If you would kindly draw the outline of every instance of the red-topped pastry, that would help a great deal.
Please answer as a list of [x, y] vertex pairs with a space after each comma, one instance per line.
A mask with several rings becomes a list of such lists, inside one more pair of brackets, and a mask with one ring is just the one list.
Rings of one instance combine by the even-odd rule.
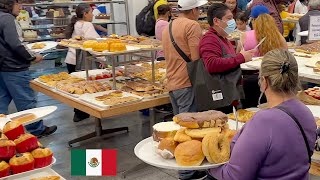
[[0, 178], [7, 176], [9, 176], [10, 171], [10, 167], [9, 164], [8, 164], [4, 161], [0, 161]]
[[38, 168], [45, 167], [51, 164], [52, 162], [53, 153], [52, 152], [49, 148], [41, 147], [39, 148], [38, 148], [32, 151], [32, 155], [35, 160], [35, 168]]
[[16, 147], [15, 143], [13, 141], [6, 139], [0, 139], [0, 160], [8, 160], [14, 156], [15, 155]]
[[16, 143], [17, 152], [21, 153], [28, 152], [29, 152], [39, 147], [38, 145], [38, 141], [36, 137], [34, 135], [30, 134], [24, 134], [20, 136], [19, 137], [19, 138], [15, 140], [14, 141], [15, 145]]
[[9, 122], [5, 125], [3, 129], [3, 133], [9, 138], [7, 139], [13, 140], [15, 139], [22, 134], [24, 134], [25, 133], [24, 128], [21, 123], [15, 121], [11, 121]]
[[20, 154], [16, 154], [13, 158], [10, 159], [9, 164], [13, 174], [21, 173], [24, 172], [29, 171], [34, 169], [34, 159], [31, 153], [24, 153]]

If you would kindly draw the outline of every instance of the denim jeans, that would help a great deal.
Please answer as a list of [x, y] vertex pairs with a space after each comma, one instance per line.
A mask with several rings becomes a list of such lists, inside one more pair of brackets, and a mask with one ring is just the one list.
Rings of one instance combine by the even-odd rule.
[[[191, 87], [187, 88], [185, 88], [173, 91], [172, 90], [169, 94], [171, 102], [173, 109], [174, 115], [185, 112], [196, 112], [195, 98], [194, 95], [193, 91]], [[190, 179], [194, 174], [196, 171], [185, 170], [181, 170], [177, 172], [179, 173], [179, 179], [184, 180]]]
[[195, 97], [193, 91], [191, 87], [187, 88], [185, 88], [173, 91], [172, 91], [169, 93], [171, 102], [173, 109], [174, 115], [185, 112], [196, 112]]
[[[8, 114], [8, 107], [11, 101], [13, 100], [15, 104], [18, 111], [21, 111], [34, 108], [36, 107], [36, 99], [34, 91], [31, 89], [30, 84], [31, 77], [29, 71], [23, 71], [19, 72], [0, 72], [0, 114]], [[38, 135], [42, 133], [45, 129], [45, 127], [42, 120], [37, 122], [36, 122], [26, 126], [27, 131], [34, 135]]]

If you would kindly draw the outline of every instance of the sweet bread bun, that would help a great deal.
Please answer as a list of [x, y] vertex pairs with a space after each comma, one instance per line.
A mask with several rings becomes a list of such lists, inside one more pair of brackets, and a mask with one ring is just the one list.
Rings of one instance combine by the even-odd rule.
[[205, 157], [202, 151], [202, 144], [200, 141], [194, 140], [190, 140], [192, 141], [189, 141], [179, 144], [175, 150], [174, 154], [178, 165], [183, 166], [200, 166], [203, 161], [205, 158]]
[[173, 121], [180, 125], [181, 126], [193, 129], [202, 128], [218, 127], [222, 127], [227, 123], [228, 119], [227, 115], [219, 111], [212, 110], [208, 111], [195, 113], [182, 113], [177, 115], [173, 117]]
[[4, 161], [0, 161], [0, 178], [7, 176], [9, 176], [10, 171], [10, 167], [9, 164], [8, 164]]
[[202, 150], [206, 158], [209, 162], [209, 163], [216, 164], [225, 162], [229, 160], [230, 156], [230, 144], [229, 137], [225, 134], [227, 133], [221, 133], [215, 132], [213, 133], [208, 134], [203, 138], [202, 145]]
[[174, 141], [181, 143], [188, 141], [190, 141], [193, 139], [185, 133], [186, 128], [180, 128], [182, 129], [178, 130], [174, 137]]
[[14, 142], [16, 145], [17, 151], [20, 153], [29, 152], [37, 148], [38, 148], [38, 141], [36, 137], [34, 135], [26, 133], [27, 134], [20, 135], [18, 139], [14, 140]]
[[38, 148], [32, 151], [32, 155], [35, 160], [35, 168], [40, 168], [50, 165], [52, 162], [53, 155], [52, 151], [48, 148], [47, 148], [42, 147]]
[[204, 138], [207, 134], [211, 133], [216, 132], [220, 133], [221, 132], [221, 128], [202, 128], [198, 129], [187, 129], [186, 128], [185, 133], [192, 138]]
[[11, 118], [12, 121], [15, 121], [20, 123], [23, 124], [23, 123], [31, 121], [37, 118], [37, 116], [35, 114], [31, 113], [26, 113], [28, 114], [24, 114]]
[[10, 140], [6, 139], [0, 139], [0, 159], [3, 160], [8, 160], [14, 156], [16, 151], [16, 146], [14, 142]]
[[179, 143], [175, 142], [173, 138], [166, 138], [161, 140], [158, 146], [158, 150], [157, 152], [165, 159], [170, 159], [174, 158], [174, 152], [178, 144]]
[[5, 125], [3, 129], [3, 133], [9, 138], [7, 139], [14, 140], [19, 136], [20, 136], [20, 135], [25, 133], [24, 128], [20, 122], [12, 121], [9, 122]]
[[34, 159], [31, 154], [31, 153], [26, 152], [28, 153], [19, 154], [15, 154], [17, 155], [10, 159], [9, 164], [13, 173], [14, 174], [15, 174], [32, 170], [34, 169]]
[[171, 121], [172, 122], [164, 122], [158, 123], [153, 126], [153, 140], [158, 142], [165, 138], [173, 138], [178, 130], [181, 128], [180, 125], [177, 124]]

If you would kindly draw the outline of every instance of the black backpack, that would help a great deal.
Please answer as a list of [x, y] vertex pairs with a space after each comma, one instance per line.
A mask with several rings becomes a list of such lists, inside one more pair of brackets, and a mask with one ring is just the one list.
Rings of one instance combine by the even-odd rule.
[[153, 2], [153, 0], [149, 0], [149, 4], [145, 7], [142, 10], [136, 17], [136, 29], [139, 35], [155, 36], [155, 25], [156, 23], [154, 15], [154, 6], [157, 1]]

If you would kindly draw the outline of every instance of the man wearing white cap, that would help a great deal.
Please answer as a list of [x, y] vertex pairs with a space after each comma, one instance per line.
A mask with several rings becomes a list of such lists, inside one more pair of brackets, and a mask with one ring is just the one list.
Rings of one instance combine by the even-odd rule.
[[[199, 43], [202, 36], [202, 29], [197, 21], [199, 17], [200, 13], [199, 7], [206, 4], [208, 0], [178, 0], [179, 17], [173, 21], [170, 25], [163, 30], [162, 41], [165, 59], [166, 59], [167, 79], [168, 79], [167, 86], [175, 115], [184, 112], [196, 112], [195, 99], [190, 80], [188, 74], [186, 61], [178, 53], [173, 44], [170, 36], [170, 32], [177, 46], [193, 61], [200, 59], [199, 50]], [[179, 171], [179, 179], [185, 180], [186, 179], [202, 179], [206, 177], [206, 172], [190, 171]]]

